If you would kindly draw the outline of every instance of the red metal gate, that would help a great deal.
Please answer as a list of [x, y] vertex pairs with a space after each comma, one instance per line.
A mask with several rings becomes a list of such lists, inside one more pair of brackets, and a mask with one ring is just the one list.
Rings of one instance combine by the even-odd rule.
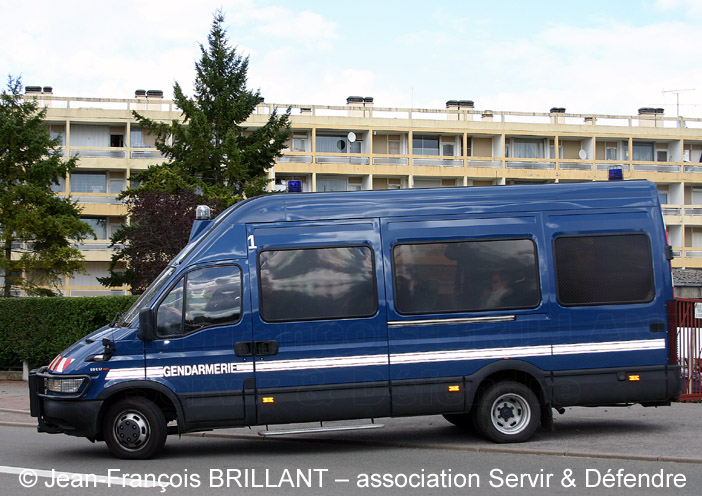
[[681, 401], [702, 400], [702, 318], [696, 318], [696, 306], [698, 317], [702, 317], [702, 300], [676, 298], [671, 309], [671, 319], [674, 324], [672, 328], [676, 330], [677, 339], [671, 340], [671, 348], [671, 358], [677, 356], [677, 360], [681, 367], [683, 386]]

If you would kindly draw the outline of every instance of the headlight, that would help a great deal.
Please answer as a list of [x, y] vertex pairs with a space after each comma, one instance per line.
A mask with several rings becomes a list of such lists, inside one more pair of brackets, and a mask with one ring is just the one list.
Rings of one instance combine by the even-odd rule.
[[47, 391], [62, 393], [77, 393], [81, 388], [85, 380], [86, 379], [82, 377], [77, 378], [45, 378], [45, 386]]

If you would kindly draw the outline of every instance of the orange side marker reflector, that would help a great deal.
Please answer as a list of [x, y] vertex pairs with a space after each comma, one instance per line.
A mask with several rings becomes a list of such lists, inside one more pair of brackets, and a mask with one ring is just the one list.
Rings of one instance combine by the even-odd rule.
[[629, 381], [639, 381], [641, 380], [640, 375], [629, 375], [628, 378]]
[[456, 392], [460, 391], [460, 385], [449, 385], [448, 387], [448, 391], [451, 392]]
[[262, 403], [267, 404], [267, 403], [270, 404], [274, 403], [274, 397], [263, 397], [262, 399]]

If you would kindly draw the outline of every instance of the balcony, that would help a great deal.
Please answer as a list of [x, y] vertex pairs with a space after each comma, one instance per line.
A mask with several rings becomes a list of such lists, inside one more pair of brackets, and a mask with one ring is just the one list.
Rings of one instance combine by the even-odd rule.
[[542, 170], [555, 170], [555, 161], [544, 161], [543, 159], [539, 159], [507, 158], [506, 161], [506, 167], [509, 169], [519, 169]]
[[82, 158], [109, 158], [122, 159], [126, 158], [126, 149], [104, 148], [96, 148], [70, 147], [70, 155], [74, 157], [78, 156]]
[[443, 167], [463, 167], [464, 163], [462, 159], [448, 158], [443, 159], [441, 158], [413, 158], [412, 161], [413, 165], [418, 166]]

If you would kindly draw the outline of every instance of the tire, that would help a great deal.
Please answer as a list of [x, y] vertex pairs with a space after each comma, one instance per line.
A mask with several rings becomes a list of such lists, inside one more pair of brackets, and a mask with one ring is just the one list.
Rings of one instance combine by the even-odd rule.
[[478, 401], [473, 410], [474, 414], [473, 422], [478, 432], [491, 441], [498, 443], [514, 443], [523, 442], [529, 439], [540, 425], [541, 407], [536, 394], [526, 385], [512, 381], [503, 381], [487, 387], [480, 395]]
[[144, 398], [136, 397], [120, 400], [108, 409], [103, 420], [103, 435], [109, 449], [114, 456], [124, 459], [148, 459], [157, 454], [165, 444], [167, 433], [167, 423], [161, 409], [153, 402]]
[[471, 416], [469, 413], [460, 413], [456, 414], [443, 414], [443, 417], [449, 422], [459, 428], [466, 430], [473, 430], [473, 426]]

